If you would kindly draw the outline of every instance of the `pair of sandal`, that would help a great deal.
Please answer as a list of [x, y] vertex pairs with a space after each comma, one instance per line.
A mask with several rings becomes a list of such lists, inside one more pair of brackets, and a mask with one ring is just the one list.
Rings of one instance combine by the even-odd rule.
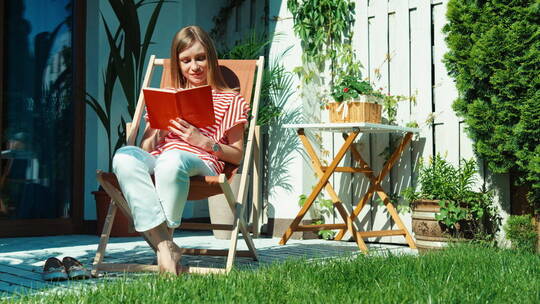
[[61, 281], [70, 279], [74, 280], [91, 278], [91, 274], [79, 261], [74, 258], [70, 257], [64, 257], [61, 261], [55, 257], [51, 257], [46, 260], [43, 271], [42, 276], [44, 280], [51, 281]]

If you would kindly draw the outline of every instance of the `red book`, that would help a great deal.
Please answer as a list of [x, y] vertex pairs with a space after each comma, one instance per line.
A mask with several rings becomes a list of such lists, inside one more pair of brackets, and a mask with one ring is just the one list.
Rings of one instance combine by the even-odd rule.
[[212, 96], [212, 88], [208, 85], [186, 89], [172, 89], [144, 88], [143, 92], [150, 125], [153, 129], [161, 129], [166, 130], [170, 124], [170, 120], [180, 118], [199, 128], [206, 127], [215, 123], [215, 119]]

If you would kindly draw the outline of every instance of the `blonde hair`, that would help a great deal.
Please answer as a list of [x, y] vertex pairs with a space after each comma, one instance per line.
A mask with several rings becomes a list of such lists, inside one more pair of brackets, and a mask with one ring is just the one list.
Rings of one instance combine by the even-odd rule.
[[171, 56], [170, 60], [171, 64], [171, 80], [173, 85], [182, 88], [187, 88], [187, 80], [182, 74], [179, 64], [179, 54], [186, 49], [192, 46], [195, 42], [199, 42], [205, 50], [208, 63], [208, 67], [207, 82], [212, 88], [221, 91], [226, 91], [230, 90], [224, 79], [218, 64], [217, 53], [213, 43], [210, 37], [203, 29], [198, 26], [187, 26], [178, 31], [174, 36], [171, 47]]

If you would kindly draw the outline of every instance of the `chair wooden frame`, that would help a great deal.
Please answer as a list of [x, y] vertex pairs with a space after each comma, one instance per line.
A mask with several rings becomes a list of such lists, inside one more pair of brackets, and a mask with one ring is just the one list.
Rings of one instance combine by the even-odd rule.
[[[233, 225], [190, 223], [181, 224], [180, 228], [208, 230], [213, 229], [228, 230], [232, 231], [229, 248], [224, 250], [186, 248], [182, 248], [183, 254], [193, 255], [227, 256], [226, 268], [184, 267], [179, 267], [178, 272], [206, 274], [210, 273], [219, 274], [225, 274], [231, 271], [236, 256], [249, 257], [258, 260], [256, 249], [245, 220], [245, 208], [248, 195], [249, 175], [250, 169], [253, 177], [253, 191], [254, 202], [252, 210], [253, 230], [256, 237], [260, 226], [259, 222], [261, 207], [259, 199], [259, 181], [261, 166], [259, 161], [260, 141], [260, 136], [256, 125], [264, 64], [264, 57], [260, 56], [258, 60], [250, 60], [254, 65], [253, 74], [256, 68], [255, 84], [247, 137], [245, 141], [244, 159], [241, 164], [242, 172], [240, 179], [240, 185], [237, 196], [233, 192], [225, 174], [221, 174], [217, 177], [204, 177], [205, 179], [216, 178], [222, 192], [225, 196], [234, 216]], [[98, 247], [94, 260], [92, 274], [96, 275], [102, 271], [138, 272], [143, 271], [159, 271], [157, 265], [105, 263], [103, 261], [113, 222], [118, 208], [129, 218], [132, 218], [128, 205], [120, 190], [113, 174], [97, 170], [97, 180], [111, 198], [110, 204]], [[156, 66], [164, 66], [168, 60], [164, 59], [159, 59], [152, 55], [144, 78], [137, 106], [135, 111], [133, 123], [127, 123], [127, 145], [134, 145], [136, 140], [144, 108], [144, 97], [142, 93], [142, 88], [148, 87]], [[243, 251], [237, 250], [237, 242], [240, 231], [248, 249]], [[220, 65], [228, 67], [235, 64], [235, 60], [219, 60]], [[240, 88], [249, 92], [244, 97], [249, 100], [252, 87]], [[144, 238], [155, 251], [145, 234], [141, 233]]]

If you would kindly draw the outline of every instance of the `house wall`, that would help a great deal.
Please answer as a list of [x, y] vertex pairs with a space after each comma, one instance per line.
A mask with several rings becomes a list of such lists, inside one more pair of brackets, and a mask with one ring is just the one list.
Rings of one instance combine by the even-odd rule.
[[[450, 107], [458, 94], [452, 79], [448, 76], [442, 58], [447, 49], [441, 29], [446, 22], [445, 15], [448, 0], [400, 0], [376, 1], [358, 0], [356, 5], [353, 43], [356, 55], [363, 65], [362, 75], [370, 78], [377, 88], [382, 87], [385, 92], [397, 95], [416, 96], [416, 102], [402, 102], [398, 107], [398, 124], [403, 125], [414, 120], [420, 125], [421, 131], [381, 185], [388, 194], [399, 194], [403, 189], [416, 183], [415, 166], [420, 159], [426, 160], [436, 153], [441, 153], [454, 164], [458, 164], [460, 159], [475, 158], [478, 164], [477, 187], [485, 186], [496, 191], [495, 199], [504, 222], [510, 211], [509, 176], [491, 173], [484, 165], [484, 161], [474, 155], [471, 142], [464, 130], [466, 126]], [[289, 170], [294, 191], [277, 191], [268, 197], [269, 215], [275, 222], [288, 223], [295, 217], [299, 209], [297, 203], [299, 193], [307, 194], [315, 183], [310, 164], [298, 154], [295, 163]], [[277, 21], [269, 24], [285, 35], [283, 41], [272, 43], [271, 54], [291, 44], [295, 45], [292, 52], [284, 59], [289, 70], [301, 65], [301, 55], [290, 14], [286, 9], [286, 1], [271, 1], [271, 16], [278, 16]], [[374, 170], [380, 170], [385, 162], [384, 150], [398, 139], [396, 135], [380, 134], [364, 135], [357, 140], [356, 146]], [[360, 196], [368, 187], [368, 181], [364, 176], [341, 173], [334, 176], [331, 181], [339, 196], [347, 203], [357, 204]], [[389, 229], [395, 225], [376, 200], [371, 200], [360, 216], [362, 228], [372, 230]], [[310, 88], [304, 87], [291, 100], [291, 105], [303, 104], [305, 113], [317, 114], [311, 103]], [[340, 135], [323, 135], [323, 148], [335, 154], [343, 141]], [[403, 237], [382, 237], [369, 239], [370, 241], [404, 243]], [[408, 229], [411, 229], [411, 213], [402, 213], [402, 217]], [[327, 219], [327, 223], [342, 222], [336, 217]], [[325, 121], [327, 113], [321, 112], [317, 118]], [[347, 155], [341, 165], [349, 164], [351, 157]]]
[[[191, 24], [199, 25], [208, 31], [214, 26], [211, 17], [215, 15], [225, 0], [200, 0], [196, 1], [184, 0], [179, 0], [164, 3], [152, 40], [154, 44], [149, 47], [148, 55], [154, 54], [158, 57], [169, 57], [170, 40], [178, 29]], [[89, 94], [100, 97], [99, 92], [103, 91], [102, 77], [107, 61], [109, 48], [101, 16], [101, 14], [112, 28], [116, 28], [115, 16], [107, 0], [87, 1], [86, 66], [86, 89]], [[91, 108], [86, 107], [86, 138], [84, 215], [84, 220], [96, 220], [95, 202], [91, 192], [96, 190], [98, 186], [95, 176], [96, 169], [107, 169], [108, 161], [105, 131]], [[116, 99], [112, 106], [115, 119], [113, 133], [116, 133], [116, 127], [120, 121], [120, 115], [126, 115], [121, 89], [118, 86], [115, 90]], [[185, 207], [184, 217], [203, 217], [208, 216], [207, 205], [190, 203]], [[139, 8], [140, 19], [143, 25], [147, 22], [154, 6], [150, 4]], [[117, 138], [113, 138], [114, 143]]]
[[[286, 168], [268, 168], [269, 171], [276, 171], [282, 169], [286, 171], [284, 182], [293, 190], [291, 191], [284, 187], [273, 187], [270, 192], [266, 194], [266, 207], [265, 211], [270, 221], [271, 230], [267, 231], [275, 236], [279, 236], [290, 223], [300, 208], [298, 205], [299, 196], [307, 191], [315, 181], [312, 173], [310, 169], [310, 164], [305, 161], [301, 153], [296, 152], [291, 154], [291, 161]], [[287, 9], [287, 1], [270, 1], [269, 6], [269, 33], [278, 34], [278, 38], [274, 40], [270, 47], [269, 56], [270, 60], [276, 58], [282, 54], [286, 49], [290, 48], [287, 54], [282, 57], [281, 64], [290, 72], [296, 67], [301, 65], [302, 50], [300, 46], [300, 42], [293, 32], [293, 22], [291, 13]], [[297, 77], [294, 77], [293, 87], [295, 91], [287, 103], [288, 109], [301, 108], [305, 117], [310, 117], [314, 110], [319, 117], [318, 109], [310, 105], [311, 98], [308, 90], [299, 89], [300, 83]], [[268, 157], [277, 157], [272, 151], [268, 151]], [[275, 128], [270, 130], [277, 133], [282, 131]], [[294, 133], [287, 136], [296, 136]]]

